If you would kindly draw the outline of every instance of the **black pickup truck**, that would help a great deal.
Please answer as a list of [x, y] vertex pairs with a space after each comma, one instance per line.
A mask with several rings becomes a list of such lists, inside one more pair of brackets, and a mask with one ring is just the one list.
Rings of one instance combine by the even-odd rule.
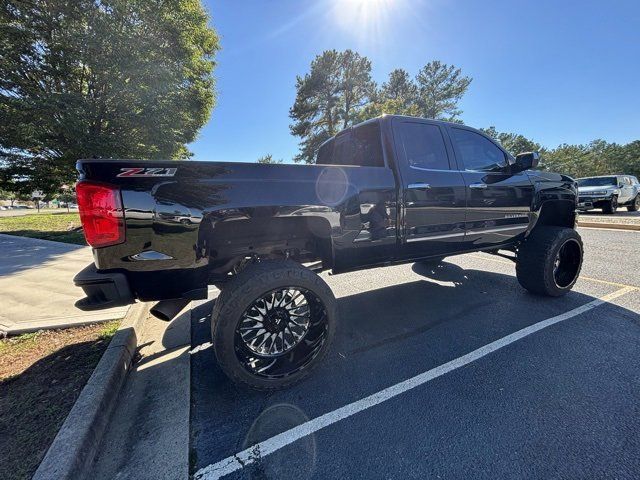
[[219, 365], [232, 379], [258, 389], [282, 388], [304, 377], [327, 351], [337, 320], [336, 299], [318, 272], [328, 270], [335, 274], [372, 267], [411, 262], [437, 262], [447, 256], [483, 250], [513, 259], [519, 283], [534, 294], [558, 296], [570, 291], [579, 276], [583, 255], [582, 241], [576, 230], [577, 183], [566, 175], [530, 170], [538, 164], [538, 153], [523, 153], [514, 158], [484, 133], [462, 125], [402, 116], [381, 116], [342, 131], [319, 148], [316, 165], [299, 165], [180, 161], [80, 160], [77, 197], [86, 239], [93, 248], [95, 262], [77, 275], [74, 282], [87, 294], [76, 306], [88, 310], [146, 301], [160, 301], [152, 311], [168, 321], [192, 299], [205, 299], [211, 283], [221, 290], [212, 313], [212, 341]]

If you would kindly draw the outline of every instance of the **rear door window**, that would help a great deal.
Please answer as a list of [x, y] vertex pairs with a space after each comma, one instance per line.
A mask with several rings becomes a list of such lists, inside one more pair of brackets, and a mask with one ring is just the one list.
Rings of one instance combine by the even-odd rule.
[[412, 122], [403, 122], [399, 127], [400, 138], [402, 147], [406, 160], [411, 167], [420, 169], [441, 170], [450, 170], [450, 164], [442, 132], [439, 126], [431, 124]]

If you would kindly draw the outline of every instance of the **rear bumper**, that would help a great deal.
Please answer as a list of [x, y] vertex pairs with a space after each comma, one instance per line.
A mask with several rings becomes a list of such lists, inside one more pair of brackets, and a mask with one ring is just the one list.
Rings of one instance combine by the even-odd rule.
[[74, 277], [74, 284], [83, 289], [86, 297], [76, 302], [75, 306], [81, 310], [88, 311], [127, 305], [134, 303], [135, 300], [128, 281], [126, 277], [123, 273], [115, 272], [99, 272], [94, 264], [90, 264]]

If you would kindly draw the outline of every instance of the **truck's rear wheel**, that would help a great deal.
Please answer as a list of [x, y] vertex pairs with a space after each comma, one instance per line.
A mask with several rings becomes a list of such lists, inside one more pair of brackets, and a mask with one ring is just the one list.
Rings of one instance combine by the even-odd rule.
[[640, 208], [640, 194], [638, 194], [627, 207], [627, 211], [633, 212], [638, 211]]
[[583, 244], [580, 236], [574, 229], [559, 227], [542, 226], [535, 229], [520, 247], [517, 254], [516, 272], [519, 283], [526, 289], [535, 294], [550, 296], [561, 296], [570, 291], [577, 279], [581, 268], [583, 256]]
[[334, 295], [324, 280], [314, 273], [293, 261], [268, 260], [250, 265], [228, 282], [216, 301], [212, 315], [212, 338], [215, 355], [222, 370], [233, 380], [256, 389], [269, 390], [284, 388], [306, 377], [325, 355], [333, 336], [336, 318], [336, 303]]

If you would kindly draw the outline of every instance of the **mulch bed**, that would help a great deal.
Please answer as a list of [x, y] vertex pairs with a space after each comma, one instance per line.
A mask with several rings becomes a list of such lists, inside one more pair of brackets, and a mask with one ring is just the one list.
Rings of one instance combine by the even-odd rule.
[[0, 464], [0, 478], [8, 480], [31, 478], [98, 362], [118, 326], [117, 320], [108, 323], [55, 331], [46, 331], [0, 340], [0, 450], [2, 457]]

